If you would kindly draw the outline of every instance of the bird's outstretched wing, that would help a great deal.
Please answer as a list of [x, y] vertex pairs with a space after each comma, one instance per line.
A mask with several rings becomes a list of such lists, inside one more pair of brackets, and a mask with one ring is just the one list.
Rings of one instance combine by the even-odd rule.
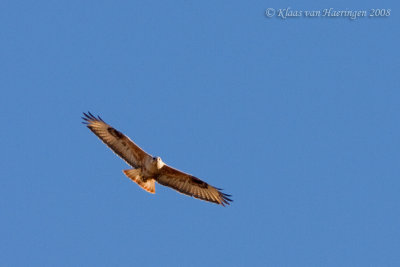
[[126, 136], [103, 121], [99, 116], [97, 117], [93, 116], [89, 111], [87, 115], [85, 112], [82, 118], [89, 129], [96, 135], [114, 152], [124, 160], [130, 165], [135, 168], [142, 166], [143, 161], [148, 157], [152, 157], [138, 146], [131, 140]]
[[184, 194], [203, 200], [223, 205], [229, 205], [231, 195], [226, 194], [219, 191], [220, 189], [212, 186], [195, 177], [188, 174], [182, 172], [166, 165], [160, 169], [160, 173], [156, 179], [157, 182], [161, 184], [172, 188]]

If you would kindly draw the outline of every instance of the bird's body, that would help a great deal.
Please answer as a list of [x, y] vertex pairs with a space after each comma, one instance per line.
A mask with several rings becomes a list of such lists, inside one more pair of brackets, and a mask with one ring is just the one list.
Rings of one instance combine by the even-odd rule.
[[130, 139], [120, 132], [107, 124], [99, 117], [95, 117], [89, 111], [89, 114], [85, 114], [84, 121], [88, 128], [102, 140], [113, 151], [130, 165], [133, 169], [123, 170], [124, 174], [142, 188], [150, 193], [155, 193], [155, 181], [161, 184], [172, 188], [184, 194], [207, 201], [222, 205], [229, 204], [230, 200], [230, 195], [220, 192], [219, 189], [214, 187], [191, 175], [184, 173], [165, 164], [160, 157], [153, 157], [138, 146]]

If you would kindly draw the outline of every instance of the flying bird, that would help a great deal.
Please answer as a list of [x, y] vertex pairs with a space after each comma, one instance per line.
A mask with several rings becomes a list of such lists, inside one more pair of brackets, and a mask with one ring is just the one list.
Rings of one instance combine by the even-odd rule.
[[115, 153], [133, 168], [132, 169], [122, 170], [124, 174], [146, 191], [153, 194], [155, 193], [155, 181], [162, 185], [175, 189], [179, 192], [196, 198], [225, 206], [230, 204], [231, 200], [229, 195], [221, 192], [219, 188], [214, 187], [199, 179], [193, 176], [173, 168], [164, 163], [160, 157], [154, 157], [147, 153], [126, 136], [106, 123], [98, 116], [96, 117], [89, 112], [84, 114], [83, 121], [91, 131]]

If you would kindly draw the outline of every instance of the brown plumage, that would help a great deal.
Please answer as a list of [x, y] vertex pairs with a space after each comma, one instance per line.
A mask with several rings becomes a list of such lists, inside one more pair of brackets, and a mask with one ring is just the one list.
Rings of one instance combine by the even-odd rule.
[[114, 152], [135, 169], [123, 170], [124, 174], [133, 181], [137, 183], [140, 187], [150, 193], [155, 193], [155, 181], [165, 186], [171, 187], [179, 192], [196, 198], [225, 206], [230, 204], [231, 200], [229, 195], [221, 192], [219, 188], [214, 187], [199, 179], [193, 176], [180, 171], [167, 165], [158, 157], [153, 157], [138, 146], [126, 136], [103, 121], [99, 116], [95, 117], [89, 112], [88, 114], [84, 113], [83, 123], [109, 147]]

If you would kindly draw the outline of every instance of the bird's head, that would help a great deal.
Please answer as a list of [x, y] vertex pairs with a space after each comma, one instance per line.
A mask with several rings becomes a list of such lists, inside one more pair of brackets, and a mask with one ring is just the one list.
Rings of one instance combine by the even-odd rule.
[[160, 157], [153, 157], [153, 161], [156, 165], [157, 169], [161, 169], [165, 164], [164, 163], [161, 159]]

